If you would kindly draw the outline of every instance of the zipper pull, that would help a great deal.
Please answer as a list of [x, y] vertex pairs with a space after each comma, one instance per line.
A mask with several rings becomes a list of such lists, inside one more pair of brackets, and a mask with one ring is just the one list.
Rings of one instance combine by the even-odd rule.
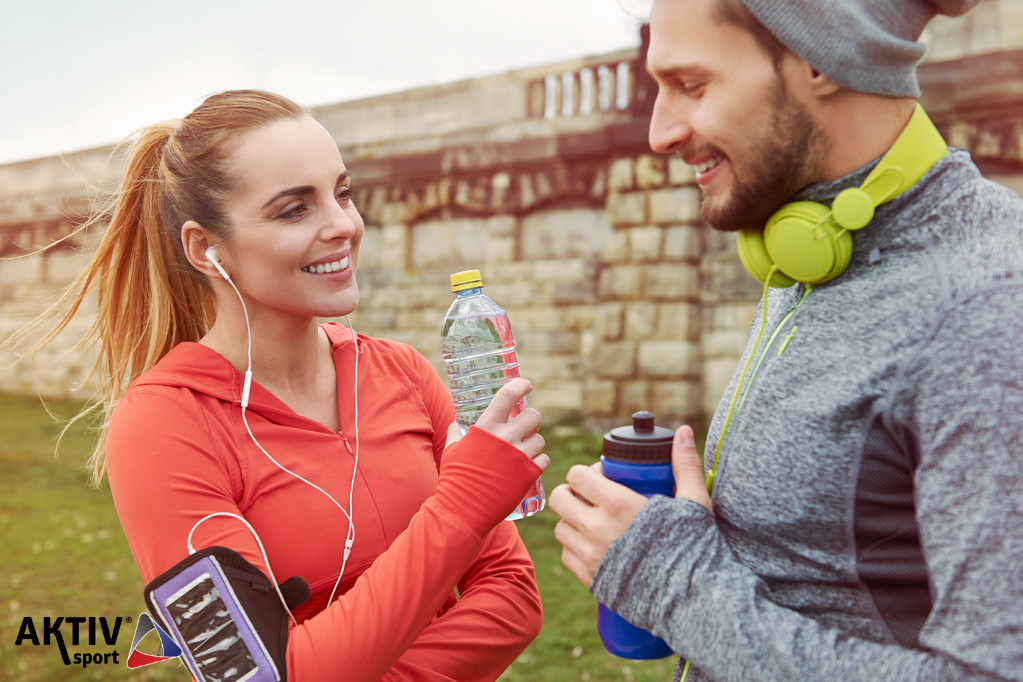
[[354, 454], [351, 445], [349, 441], [343, 432], [338, 432], [338, 434], [342, 440], [349, 454]]
[[786, 337], [778, 351], [777, 356], [780, 357], [786, 349], [789, 343], [794, 336], [798, 328], [798, 325], [795, 325], [790, 332]]

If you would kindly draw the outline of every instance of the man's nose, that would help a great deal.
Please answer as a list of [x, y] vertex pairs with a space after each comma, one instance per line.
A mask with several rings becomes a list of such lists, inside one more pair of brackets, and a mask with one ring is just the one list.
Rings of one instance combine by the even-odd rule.
[[684, 109], [672, 98], [666, 97], [661, 90], [655, 100], [649, 128], [648, 142], [652, 150], [661, 153], [667, 153], [681, 150], [692, 134]]

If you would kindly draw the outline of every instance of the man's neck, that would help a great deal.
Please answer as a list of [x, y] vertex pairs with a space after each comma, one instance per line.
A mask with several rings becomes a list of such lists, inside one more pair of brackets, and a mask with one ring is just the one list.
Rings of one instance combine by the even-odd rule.
[[912, 115], [916, 101], [912, 98], [893, 98], [845, 90], [835, 94], [821, 106], [818, 120], [829, 142], [829, 151], [822, 165], [820, 182], [829, 182], [849, 174], [885, 153], [894, 143], [905, 128]]

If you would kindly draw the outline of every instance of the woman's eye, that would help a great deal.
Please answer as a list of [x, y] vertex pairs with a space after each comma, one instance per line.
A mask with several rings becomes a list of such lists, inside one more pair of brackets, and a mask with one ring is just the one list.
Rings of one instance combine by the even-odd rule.
[[304, 216], [308, 209], [304, 203], [300, 203], [293, 206], [287, 207], [279, 216], [280, 218], [287, 219], [296, 219]]
[[351, 189], [346, 186], [345, 187], [341, 187], [337, 190], [336, 197], [339, 204], [345, 205], [350, 201], [351, 197]]

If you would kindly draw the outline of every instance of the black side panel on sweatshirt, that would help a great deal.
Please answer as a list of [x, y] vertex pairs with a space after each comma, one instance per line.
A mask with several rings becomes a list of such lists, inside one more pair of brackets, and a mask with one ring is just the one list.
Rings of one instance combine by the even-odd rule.
[[881, 615], [900, 644], [909, 647], [918, 647], [918, 635], [932, 607], [932, 602], [915, 513], [913, 478], [918, 459], [915, 439], [901, 427], [895, 439], [882, 425], [879, 416], [868, 433], [856, 493], [855, 519], [856, 561], [860, 577], [867, 586]]

